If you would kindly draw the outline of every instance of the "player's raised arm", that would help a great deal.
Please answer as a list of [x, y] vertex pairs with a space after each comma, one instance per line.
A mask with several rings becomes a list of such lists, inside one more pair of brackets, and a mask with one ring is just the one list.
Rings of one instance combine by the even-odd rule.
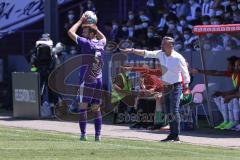
[[85, 18], [85, 15], [83, 15], [73, 26], [69, 29], [68, 34], [71, 39], [77, 43], [77, 34], [76, 33], [79, 28], [82, 24]]
[[98, 35], [96, 35], [98, 39], [103, 41], [104, 43], [105, 45], [107, 41], [107, 40], [104, 34], [97, 28], [96, 27], [97, 34]]
[[126, 48], [124, 49], [120, 49], [122, 52], [127, 53], [131, 53], [141, 56], [145, 56], [145, 50], [130, 48]]
[[124, 53], [131, 53], [135, 54], [139, 56], [141, 56], [145, 58], [157, 58], [159, 53], [162, 51], [160, 50], [151, 51], [139, 49], [130, 48], [126, 48], [124, 49], [120, 49], [120, 51], [122, 51]]

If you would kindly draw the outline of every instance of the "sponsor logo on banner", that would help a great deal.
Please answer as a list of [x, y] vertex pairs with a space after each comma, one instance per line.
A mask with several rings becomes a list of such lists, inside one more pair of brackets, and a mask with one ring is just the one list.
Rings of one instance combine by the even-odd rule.
[[217, 26], [196, 26], [193, 28], [193, 32], [197, 34], [212, 33], [227, 32], [239, 32], [240, 30], [240, 25], [221, 25]]
[[[23, 26], [29, 23], [31, 23], [38, 20], [43, 17], [44, 3], [45, 0], [2, 0], [4, 1], [0, 1], [0, 29], [3, 30], [8, 29], [13, 26], [18, 25], [17, 27], [13, 29], [13, 30]], [[58, 4], [60, 5], [70, 1], [72, 0], [58, 0]], [[20, 22], [21, 24], [21, 25], [19, 24]]]
[[14, 95], [15, 101], [22, 102], [35, 103], [37, 101], [36, 98], [36, 92], [35, 90], [19, 89], [15, 89], [14, 91], [15, 97]]

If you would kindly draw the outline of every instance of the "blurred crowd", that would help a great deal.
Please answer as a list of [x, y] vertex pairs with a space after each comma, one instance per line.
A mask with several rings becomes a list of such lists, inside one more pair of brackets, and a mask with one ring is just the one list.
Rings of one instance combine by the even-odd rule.
[[[114, 20], [110, 23], [106, 23], [105, 28], [107, 34], [108, 40], [119, 42], [122, 40], [130, 40], [134, 42], [134, 47], [138, 48], [154, 50], [155, 49], [159, 49], [160, 45], [160, 40], [166, 35], [174, 37], [176, 43], [175, 48], [178, 51], [192, 51], [199, 50], [197, 41], [198, 37], [191, 32], [194, 25], [204, 25], [231, 24], [240, 23], [240, 1], [234, 0], [170, 0], [166, 1], [160, 0], [146, 0], [146, 6], [143, 7], [144, 9], [136, 11], [129, 11], [127, 20], [119, 21]], [[213, 51], [228, 50], [236, 49], [240, 47], [240, 35], [235, 35], [221, 34], [217, 35], [207, 34], [204, 38], [204, 49]]]
[[[159, 49], [162, 37], [167, 36], [172, 36], [175, 40], [175, 50], [182, 52], [190, 52], [199, 50], [198, 37], [191, 32], [194, 25], [207, 25], [230, 24], [235, 24], [240, 23], [240, 0], [146, 0], [146, 4], [141, 9], [132, 11], [133, 10], [128, 11], [128, 16], [126, 19], [118, 20], [115, 19], [110, 22], [105, 22], [103, 30], [108, 40], [118, 43], [124, 40], [130, 40], [133, 44], [135, 48], [147, 49], [152, 50]], [[206, 51], [214, 51], [231, 50], [240, 48], [240, 34], [220, 34], [216, 35], [210, 34], [205, 35], [207, 36], [203, 36], [204, 44], [203, 46]], [[86, 11], [89, 10], [93, 11], [97, 13], [97, 10], [93, 1], [91, 0], [81, 1], [77, 10], [69, 10], [65, 20], [64, 27], [65, 38], [63, 42], [67, 47], [69, 54], [77, 54], [77, 50], [76, 45], [67, 37], [67, 31], [78, 19], [81, 14]]]

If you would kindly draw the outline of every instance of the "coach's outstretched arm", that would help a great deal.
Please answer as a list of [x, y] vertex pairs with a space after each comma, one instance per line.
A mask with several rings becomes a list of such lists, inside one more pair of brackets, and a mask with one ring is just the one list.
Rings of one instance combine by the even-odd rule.
[[132, 53], [140, 56], [144, 56], [145, 54], [145, 50], [130, 48], [126, 48], [124, 49], [120, 49], [122, 52], [127, 53]]
[[82, 24], [85, 18], [84, 14], [80, 19], [81, 20], [79, 20], [69, 29], [68, 34], [71, 39], [77, 43], [76, 40], [77, 40], [76, 36], [77, 38], [77, 34], [76, 33], [79, 28]]
[[163, 51], [159, 50], [151, 51], [139, 49], [129, 48], [124, 48], [126, 49], [121, 49], [119, 50], [125, 53], [132, 53], [137, 55], [140, 56], [147, 58], [157, 58], [159, 53]]

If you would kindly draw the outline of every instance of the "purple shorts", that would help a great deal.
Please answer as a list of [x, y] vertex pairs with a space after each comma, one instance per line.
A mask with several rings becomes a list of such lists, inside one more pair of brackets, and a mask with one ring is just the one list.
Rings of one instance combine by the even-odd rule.
[[[102, 88], [102, 81], [101, 79], [97, 79], [97, 82], [89, 83], [84, 82], [83, 97], [82, 101], [83, 103], [94, 104], [101, 104], [101, 91], [98, 90], [101, 90]], [[96, 88], [98, 91], [95, 91]]]

